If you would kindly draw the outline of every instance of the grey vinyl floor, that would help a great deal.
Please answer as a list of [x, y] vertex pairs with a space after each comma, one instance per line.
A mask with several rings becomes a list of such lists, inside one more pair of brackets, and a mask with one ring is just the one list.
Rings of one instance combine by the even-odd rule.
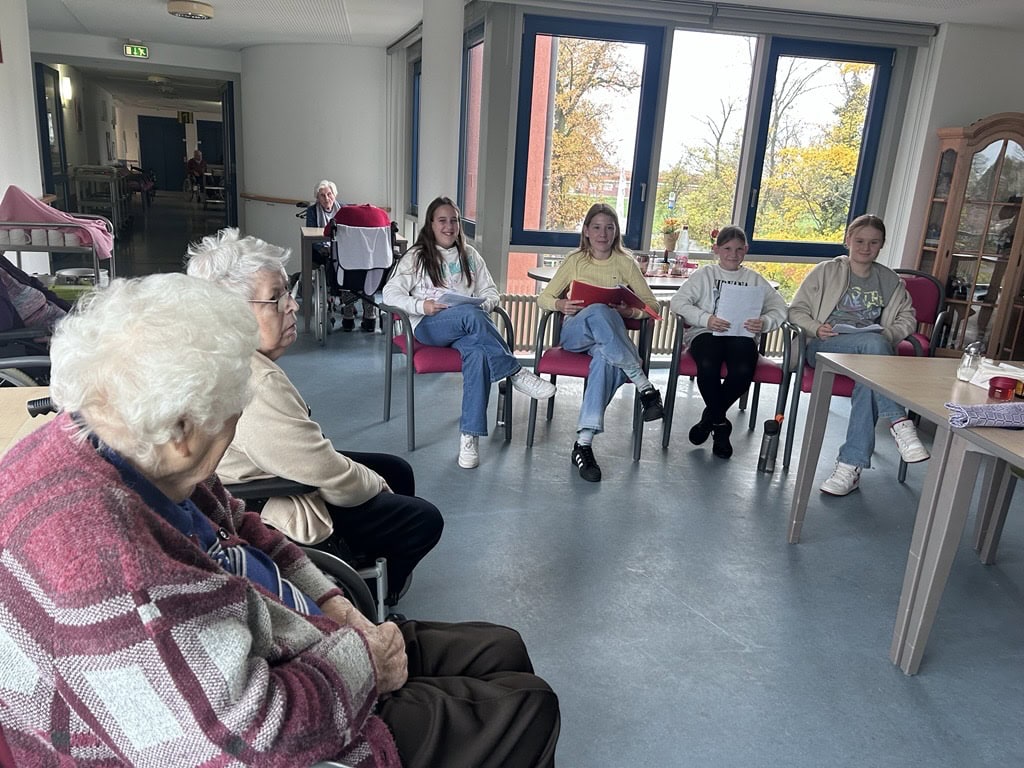
[[[306, 333], [281, 360], [328, 436], [341, 448], [402, 454], [416, 469], [419, 494], [437, 504], [446, 517], [445, 535], [422, 563], [400, 608], [409, 617], [456, 621], [481, 618], [519, 629], [541, 674], [559, 694], [563, 718], [557, 765], [567, 768], [624, 768], [628, 766], [1024, 766], [1024, 531], [1020, 497], [1012, 506], [996, 565], [981, 566], [970, 545], [971, 515], [918, 676], [906, 677], [887, 657], [924, 468], [911, 467], [906, 485], [896, 483], [898, 457], [892, 441], [880, 427], [874, 469], [865, 472], [861, 489], [843, 500], [812, 494], [801, 544], [786, 544], [786, 524], [797, 467], [767, 475], [755, 471], [760, 432], [748, 432], [737, 417], [733, 459], [723, 462], [685, 439], [702, 406], [694, 385], [681, 381], [671, 446], [662, 450], [660, 423], [647, 425], [641, 461], [630, 459], [631, 388], [623, 388], [608, 410], [607, 430], [594, 445], [605, 479], [596, 485], [580, 480], [568, 459], [582, 386], [573, 380], [560, 382], [553, 421], [540, 421], [533, 449], [525, 447], [527, 400], [515, 397], [513, 442], [495, 433], [481, 440], [481, 467], [465, 471], [456, 465], [461, 376], [417, 376], [417, 450], [406, 452], [405, 360], [398, 356], [392, 420], [382, 422], [384, 337], [360, 332], [330, 334], [322, 348]], [[845, 428], [847, 401], [834, 399], [818, 481], [827, 475]], [[134, 245], [141, 267], [124, 262], [132, 275], [161, 262], [159, 243]], [[771, 411], [775, 393], [768, 387], [761, 397], [762, 418]], [[664, 369], [652, 377], [663, 388]]]

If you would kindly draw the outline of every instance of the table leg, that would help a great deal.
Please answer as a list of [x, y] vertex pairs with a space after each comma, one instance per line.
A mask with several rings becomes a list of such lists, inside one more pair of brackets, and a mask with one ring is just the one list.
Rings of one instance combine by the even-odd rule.
[[[826, 359], [819, 357], [819, 364], [816, 370], [809, 403], [798, 471], [791, 510], [788, 541], [792, 544], [799, 542], [803, 522], [813, 483], [828, 416], [828, 412], [835, 375]], [[793, 385], [799, 388], [799, 378]]]
[[[966, 439], [954, 434], [949, 441], [948, 453], [943, 474], [934, 507], [934, 516], [919, 556], [920, 560], [920, 574], [914, 594], [907, 606], [909, 612], [905, 639], [896, 662], [907, 675], [917, 674], [924, 650], [965, 524], [981, 458]], [[915, 524], [915, 540], [918, 531]], [[904, 602], [901, 594], [901, 609]]]
[[312, 295], [312, 254], [314, 238], [301, 237], [301, 280], [302, 312], [305, 332], [309, 332], [311, 323], [311, 316], [314, 299]]
[[979, 508], [979, 518], [986, 522], [981, 528], [975, 547], [979, 552], [980, 561], [987, 566], [995, 562], [996, 552], [1017, 481], [1017, 477], [1007, 463], [996, 460], [997, 465], [1002, 465], [1001, 479], [991, 498], [982, 498], [982, 502], [987, 502], [987, 506]]
[[923, 483], [901, 592], [890, 652], [890, 657], [894, 664], [899, 664], [908, 631], [911, 613], [920, 580], [922, 567], [922, 553], [926, 549], [931, 532], [941, 483], [946, 471], [952, 432], [948, 425], [937, 425], [926, 477]]

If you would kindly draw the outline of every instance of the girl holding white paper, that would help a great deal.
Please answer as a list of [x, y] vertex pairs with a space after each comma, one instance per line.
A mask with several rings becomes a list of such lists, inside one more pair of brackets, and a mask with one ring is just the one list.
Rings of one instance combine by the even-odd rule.
[[[786, 319], [786, 306], [783, 299], [763, 276], [741, 265], [748, 250], [748, 239], [741, 227], [727, 226], [720, 231], [712, 249], [718, 258], [718, 263], [704, 266], [683, 284], [671, 300], [670, 307], [687, 325], [683, 340], [697, 364], [697, 384], [706, 406], [700, 419], [689, 431], [689, 441], [700, 446], [713, 434], [713, 454], [725, 460], [733, 454], [730, 438], [732, 426], [726, 416], [728, 410], [751, 385], [758, 357], [756, 341], [757, 335], [777, 329]], [[731, 323], [721, 307], [731, 287], [736, 289], [737, 306], [727, 314], [735, 318]], [[720, 379], [723, 363], [728, 371], [725, 380]], [[744, 300], [751, 306], [743, 307]]]
[[[789, 311], [789, 320], [800, 327], [807, 338], [807, 363], [813, 367], [818, 352], [894, 355], [897, 343], [916, 330], [916, 318], [910, 296], [898, 275], [887, 267], [875, 262], [885, 241], [885, 226], [881, 218], [870, 214], [857, 217], [848, 226], [845, 241], [849, 254], [818, 264], [806, 277], [797, 291]], [[858, 383], [853, 388], [848, 430], [833, 473], [820, 488], [823, 493], [843, 497], [858, 487], [862, 468], [869, 468], [875, 441], [875, 428], [878, 418], [888, 419], [901, 456], [906, 463], [925, 461], [929, 456], [904, 408], [894, 401]], [[882, 327], [881, 332], [839, 333], [834, 328], [841, 323], [863, 328], [876, 323]]]

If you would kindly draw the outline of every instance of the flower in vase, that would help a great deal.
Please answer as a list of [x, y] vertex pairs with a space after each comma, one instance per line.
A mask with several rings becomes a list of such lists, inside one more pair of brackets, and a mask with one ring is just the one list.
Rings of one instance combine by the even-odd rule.
[[681, 227], [681, 223], [679, 219], [670, 217], [663, 220], [660, 230], [662, 234], [671, 234], [678, 233]]

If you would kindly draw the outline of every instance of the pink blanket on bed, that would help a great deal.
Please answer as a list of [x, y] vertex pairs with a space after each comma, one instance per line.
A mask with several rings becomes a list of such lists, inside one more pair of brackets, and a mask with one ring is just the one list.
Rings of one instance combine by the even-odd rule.
[[10, 185], [0, 203], [0, 226], [5, 222], [16, 222], [70, 224], [76, 225], [74, 231], [78, 233], [83, 246], [94, 242], [100, 259], [110, 259], [113, 249], [113, 237], [102, 222], [90, 219], [80, 219], [49, 206], [15, 186]]

